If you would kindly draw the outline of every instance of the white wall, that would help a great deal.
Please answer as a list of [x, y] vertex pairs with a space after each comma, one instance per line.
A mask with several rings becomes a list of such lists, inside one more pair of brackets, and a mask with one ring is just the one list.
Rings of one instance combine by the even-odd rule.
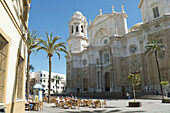
[[[53, 83], [51, 79], [51, 87], [52, 91], [50, 91], [51, 94], [55, 94], [53, 93], [53, 89], [56, 93], [56, 90], [59, 94], [60, 93], [63, 91], [62, 87], [66, 88], [65, 87], [66, 83], [66, 76], [64, 74], [54, 73], [52, 71], [51, 76], [51, 78], [55, 78], [56, 75], [60, 77], [63, 77], [61, 78], [63, 79], [59, 80], [59, 84], [56, 83], [56, 81], [55, 79]], [[44, 87], [45, 93], [48, 93], [48, 86], [49, 72], [45, 71], [39, 71], [37, 72], [33, 72], [32, 71], [31, 76], [35, 77], [35, 78], [37, 82], [38, 83], [44, 85], [42, 86], [46, 86]], [[42, 73], [42, 77], [40, 76]], [[43, 82], [40, 81], [41, 79], [42, 81]], [[45, 83], [44, 81], [45, 79]], [[58, 87], [60, 88], [57, 88]]]
[[[25, 60], [26, 61], [27, 61], [27, 48], [24, 42], [21, 37], [21, 36], [14, 25], [14, 24], [6, 11], [3, 6], [1, 2], [0, 3], [0, 22], [0, 27], [10, 39], [11, 41], [11, 43], [9, 45], [9, 52], [8, 57], [9, 61], [7, 65], [8, 70], [7, 75], [7, 81], [6, 100], [6, 104], [11, 103], [12, 97], [14, 93], [14, 86], [16, 78], [15, 73], [16, 75], [16, 66], [17, 60], [18, 48], [21, 49], [21, 56], [23, 56]], [[21, 25], [20, 29], [24, 32], [22, 33], [26, 33], [26, 31], [21, 22], [20, 18], [17, 17], [19, 17], [16, 13], [14, 9], [15, 3], [17, 1], [12, 2], [12, 0], [6, 0], [7, 4], [9, 7], [16, 21], [19, 26]], [[23, 86], [23, 97], [25, 97], [25, 86]], [[21, 6], [17, 6], [17, 11], [19, 11]], [[19, 3], [20, 1], [22, 5], [22, 0], [18, 0]], [[26, 66], [26, 62], [25, 63], [25, 68]], [[25, 78], [25, 74], [24, 72], [24, 76]], [[20, 12], [18, 12], [19, 15]], [[24, 83], [25, 85], [25, 80]], [[25, 79], [24, 77], [23, 79]]]
[[166, 15], [170, 14], [170, 1], [168, 0], [143, 0], [143, 1], [140, 8], [141, 8], [142, 15], [143, 21], [144, 23], [154, 20], [153, 12], [152, 8], [153, 10], [153, 8], [158, 6], [159, 12], [160, 17], [164, 15]]

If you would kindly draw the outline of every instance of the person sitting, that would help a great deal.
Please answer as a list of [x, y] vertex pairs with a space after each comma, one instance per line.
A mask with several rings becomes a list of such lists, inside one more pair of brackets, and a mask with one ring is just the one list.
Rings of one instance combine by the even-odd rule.
[[29, 110], [32, 110], [33, 106], [33, 104], [30, 104], [29, 101], [28, 102], [25, 96], [25, 106], [28, 107]]
[[70, 99], [70, 97], [66, 96], [65, 101], [69, 101]]

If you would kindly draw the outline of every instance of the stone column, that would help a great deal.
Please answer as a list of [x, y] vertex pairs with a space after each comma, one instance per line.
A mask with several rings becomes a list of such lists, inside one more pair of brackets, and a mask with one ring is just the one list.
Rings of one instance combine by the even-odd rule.
[[75, 36], [76, 29], [76, 25], [74, 23], [73, 28], [73, 33]]
[[99, 75], [98, 71], [97, 70], [96, 78], [96, 82], [97, 86], [96, 84], [96, 89], [98, 89], [99, 85], [98, 80], [99, 82], [99, 77], [98, 79]]
[[81, 24], [78, 24], [78, 35], [81, 35]]
[[99, 74], [100, 79], [99, 77], [100, 87], [101, 92], [102, 90], [102, 74]]

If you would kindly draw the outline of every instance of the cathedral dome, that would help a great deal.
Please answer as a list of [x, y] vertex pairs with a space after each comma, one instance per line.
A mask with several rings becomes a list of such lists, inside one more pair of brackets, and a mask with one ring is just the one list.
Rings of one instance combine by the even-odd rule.
[[134, 25], [131, 29], [131, 31], [135, 31], [135, 30], [139, 29], [139, 27], [144, 23], [140, 22], [142, 23], [138, 23]]
[[79, 11], [77, 11], [73, 14], [76, 15], [83, 16], [83, 14]]
[[79, 19], [83, 21], [86, 21], [86, 19], [80, 11], [76, 11], [71, 18], [71, 21], [75, 19]]

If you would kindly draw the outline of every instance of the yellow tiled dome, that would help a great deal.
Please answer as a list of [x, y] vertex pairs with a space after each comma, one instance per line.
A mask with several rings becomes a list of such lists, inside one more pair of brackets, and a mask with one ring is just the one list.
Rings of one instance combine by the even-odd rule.
[[134, 25], [131, 29], [131, 31], [133, 31], [139, 29], [139, 27], [144, 23], [140, 22], [142, 23], [138, 23]]

